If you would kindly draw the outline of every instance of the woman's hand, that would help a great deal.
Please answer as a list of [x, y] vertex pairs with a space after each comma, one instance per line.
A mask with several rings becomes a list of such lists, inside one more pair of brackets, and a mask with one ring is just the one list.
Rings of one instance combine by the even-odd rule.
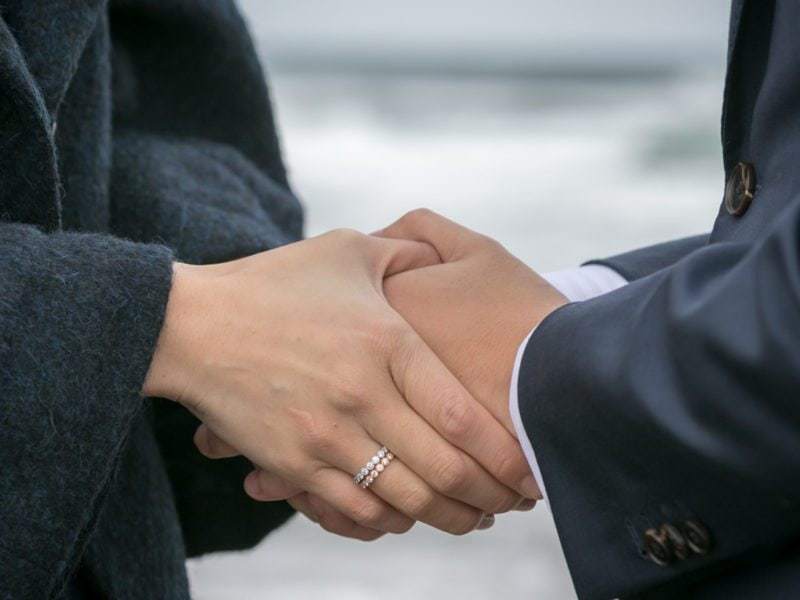
[[[203, 421], [215, 438], [249, 458], [255, 465], [320, 498], [356, 525], [379, 531], [403, 532], [417, 519], [454, 534], [475, 529], [486, 513], [507, 510], [516, 504], [528, 469], [515, 439], [466, 391], [410, 327], [387, 303], [383, 295], [383, 278], [405, 270], [432, 265], [439, 260], [435, 251], [425, 243], [375, 238], [343, 230], [229, 263], [200, 267], [177, 264], [165, 323], [143, 393], [179, 400]], [[368, 491], [353, 485], [352, 477], [382, 444], [388, 446], [398, 457]]]

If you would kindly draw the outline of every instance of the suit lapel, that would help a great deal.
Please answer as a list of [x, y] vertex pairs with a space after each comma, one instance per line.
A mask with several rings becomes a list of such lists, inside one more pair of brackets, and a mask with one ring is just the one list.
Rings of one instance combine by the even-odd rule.
[[732, 2], [729, 29], [728, 60], [728, 64], [732, 60], [733, 52], [738, 36], [742, 15], [742, 11], [746, 0], [733, 0]]
[[736, 49], [740, 36], [742, 16], [747, 0], [732, 0], [727, 59], [727, 69], [722, 111], [721, 130], [723, 157], [726, 174], [733, 161], [730, 155], [732, 143], [730, 125], [730, 96], [733, 92], [733, 82], [737, 68]]

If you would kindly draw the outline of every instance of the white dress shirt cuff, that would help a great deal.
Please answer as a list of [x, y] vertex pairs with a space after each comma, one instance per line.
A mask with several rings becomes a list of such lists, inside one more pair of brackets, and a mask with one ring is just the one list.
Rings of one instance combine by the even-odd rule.
[[[587, 300], [612, 291], [627, 284], [626, 280], [611, 268], [600, 265], [589, 265], [585, 266], [548, 273], [541, 275], [571, 302]], [[518, 388], [519, 371], [524, 353], [528, 343], [535, 330], [535, 327], [527, 336], [518, 349], [512, 374], [509, 401], [510, 416], [522, 448], [541, 492], [547, 498], [545, 484], [529, 437], [524, 428], [519, 407]]]

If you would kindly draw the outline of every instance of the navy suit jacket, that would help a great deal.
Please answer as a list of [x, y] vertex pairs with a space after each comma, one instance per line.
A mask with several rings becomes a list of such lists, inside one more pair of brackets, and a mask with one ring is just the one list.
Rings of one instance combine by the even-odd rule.
[[604, 261], [633, 281], [628, 286], [590, 301], [567, 305], [548, 317], [535, 331], [524, 354], [519, 385], [521, 414], [542, 471], [557, 526], [576, 589], [580, 598], [785, 598], [800, 595], [800, 29], [800, 3], [795, 0], [736, 0], [733, 4], [721, 140], [726, 174], [725, 196], [711, 234], [641, 250]]

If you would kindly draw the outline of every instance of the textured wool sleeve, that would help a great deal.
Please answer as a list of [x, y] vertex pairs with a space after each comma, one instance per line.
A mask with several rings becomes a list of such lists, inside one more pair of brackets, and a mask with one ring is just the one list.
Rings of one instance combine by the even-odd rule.
[[[297, 200], [288, 189], [276, 183], [234, 147], [200, 140], [176, 140], [128, 131], [115, 137], [111, 186], [113, 230], [119, 235], [142, 242], [160, 242], [171, 248], [179, 261], [197, 264], [206, 264], [239, 258], [295, 241], [299, 235], [302, 216]], [[153, 411], [155, 431], [173, 490], [187, 553], [189, 557], [214, 551], [237, 550], [254, 546], [271, 530], [282, 524], [293, 512], [286, 502], [255, 502], [243, 492], [242, 482], [253, 466], [243, 457], [211, 461], [199, 453], [193, 443], [193, 434], [200, 422], [181, 406], [171, 402], [155, 402]]]
[[0, 224], [0, 466], [0, 597], [54, 597], [73, 570], [99, 515], [132, 422], [143, 406], [140, 392], [160, 330], [171, 284], [173, 254], [163, 246], [135, 244], [108, 236], [67, 233], [46, 234], [28, 225]]

